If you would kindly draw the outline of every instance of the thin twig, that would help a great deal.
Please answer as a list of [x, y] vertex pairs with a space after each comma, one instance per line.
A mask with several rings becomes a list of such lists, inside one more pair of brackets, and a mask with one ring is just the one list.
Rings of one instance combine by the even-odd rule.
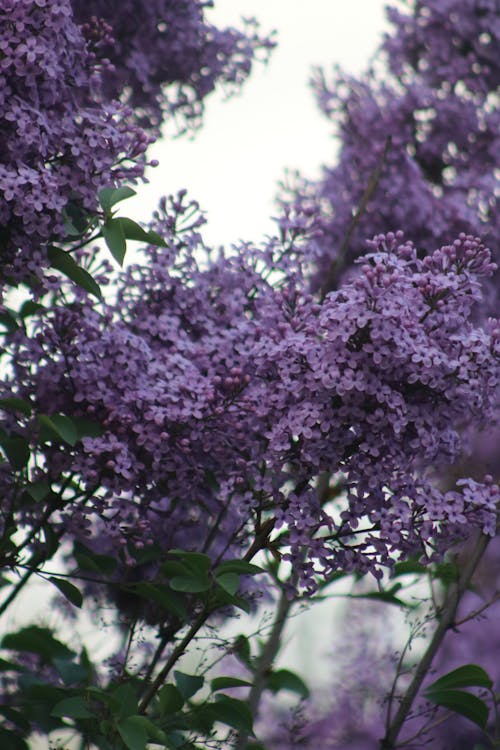
[[382, 171], [392, 140], [390, 134], [386, 139], [384, 146], [376, 166], [370, 177], [357, 209], [350, 223], [344, 238], [336, 256], [330, 265], [327, 272], [325, 282], [321, 289], [320, 298], [322, 303], [328, 293], [334, 289], [336, 276], [345, 259], [353, 234], [359, 223], [374, 193], [380, 179]]
[[[254, 671], [254, 677], [247, 703], [252, 715], [256, 717], [269, 672], [279, 651], [281, 644], [281, 638], [293, 601], [287, 595], [286, 591], [283, 588], [270, 636], [263, 649]], [[237, 737], [233, 750], [246, 750], [249, 736], [247, 732], [240, 732]]]
[[397, 712], [380, 744], [381, 750], [393, 750], [397, 739], [420, 688], [426, 676], [448, 630], [454, 626], [457, 610], [462, 597], [468, 588], [473, 575], [487, 547], [490, 537], [481, 533], [469, 557], [464, 564], [457, 581], [451, 584], [446, 595], [439, 617], [439, 623], [427, 648], [415, 671], [414, 677], [402, 699]]

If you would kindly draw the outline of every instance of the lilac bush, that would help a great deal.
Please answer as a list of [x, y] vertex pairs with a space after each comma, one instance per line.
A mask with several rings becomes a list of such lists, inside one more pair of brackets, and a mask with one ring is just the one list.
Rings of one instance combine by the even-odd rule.
[[[5, 304], [0, 310], [2, 327], [0, 509], [3, 615], [36, 575], [76, 609], [95, 601], [93, 613], [116, 612], [120, 644], [108, 656], [111, 672], [102, 669], [84, 647], [36, 623], [6, 634], [1, 643], [2, 743], [16, 750], [27, 750], [33, 731], [52, 741], [54, 732], [70, 731], [99, 750], [145, 750], [148, 743], [183, 750], [250, 747], [263, 693], [291, 689], [305, 697], [308, 689], [296, 674], [274, 667], [287, 619], [304, 597], [312, 602], [338, 580], [365, 578], [364, 596], [399, 605], [400, 577], [410, 572], [441, 587], [433, 634], [410, 679], [398, 681], [385, 719], [379, 710], [391, 688], [387, 658], [372, 686], [361, 680], [359, 660], [385, 661], [363, 647], [335, 686], [335, 709], [295, 715], [291, 733], [270, 732], [262, 709], [269, 747], [312, 746], [391, 749], [417, 725], [417, 742], [429, 732], [432, 669], [448, 669], [448, 631], [459, 626], [473, 576], [496, 529], [499, 490], [494, 457], [478, 462], [478, 435], [497, 429], [500, 328], [495, 312], [498, 142], [498, 61], [493, 51], [499, 33], [494, 2], [429, 0], [390, 14], [394, 26], [371, 72], [359, 81], [338, 73], [333, 86], [318, 72], [315, 83], [324, 111], [335, 118], [341, 142], [338, 164], [315, 183], [299, 178], [283, 201], [278, 237], [216, 250], [204, 244], [202, 212], [185, 190], [164, 200], [145, 227], [115, 213], [115, 205], [134, 193], [126, 184], [143, 180], [147, 149], [165, 120], [177, 119], [181, 130], [199, 126], [205, 96], [219, 83], [233, 91], [273, 46], [252, 21], [243, 31], [215, 29], [205, 18], [206, 2], [102, 3], [0, 0], [2, 120], [0, 203]], [[206, 654], [193, 675], [179, 670], [179, 660], [202, 636], [245, 665], [244, 679], [224, 674], [209, 681]], [[264, 636], [225, 638], [215, 631], [239, 609], [258, 613], [262, 598], [276, 613]], [[130, 240], [144, 244], [137, 261], [116, 272], [94, 242], [102, 237], [121, 266]], [[454, 708], [487, 731], [488, 707], [472, 698], [472, 708]], [[493, 688], [493, 678], [477, 665], [465, 686]], [[26, 286], [20, 301], [8, 289], [22, 282]], [[446, 553], [459, 544], [457, 562]], [[248, 696], [221, 692], [236, 687]]]
[[39, 0], [4, 0], [0, 5], [0, 107], [0, 219], [2, 230], [2, 280], [23, 281], [41, 273], [39, 269], [47, 265], [47, 244], [76, 236], [74, 227], [85, 228], [87, 215], [97, 210], [98, 189], [125, 181], [134, 183], [144, 178], [146, 147], [157, 137], [163, 117], [177, 113], [186, 123], [200, 122], [204, 98], [220, 80], [236, 89], [250, 71], [252, 59], [261, 50], [270, 50], [271, 40], [258, 38], [255, 25], [246, 31], [220, 30], [204, 22], [204, 2], [106, 3], [55, 2]]
[[[407, 5], [407, 9], [390, 9], [389, 17], [395, 27], [382, 44], [372, 69], [357, 79], [335, 68], [332, 75], [318, 69], [312, 81], [322, 111], [331, 120], [339, 145], [338, 163], [323, 168], [323, 176], [316, 182], [297, 175], [282, 195], [284, 210], [282, 222], [298, 223], [312, 217], [317, 234], [313, 255], [317, 270], [314, 281], [316, 287], [333, 261], [336, 265], [331, 281], [334, 286], [362, 249], [364, 240], [376, 233], [402, 229], [423, 253], [429, 253], [462, 232], [482, 237], [497, 258], [499, 225], [498, 196], [498, 165], [500, 112], [496, 93], [500, 74], [497, 50], [500, 42], [498, 2], [452, 1], [435, 0]], [[370, 174], [375, 172], [381, 166], [379, 180], [364, 212], [339, 256], [353, 213], [360, 204]]]

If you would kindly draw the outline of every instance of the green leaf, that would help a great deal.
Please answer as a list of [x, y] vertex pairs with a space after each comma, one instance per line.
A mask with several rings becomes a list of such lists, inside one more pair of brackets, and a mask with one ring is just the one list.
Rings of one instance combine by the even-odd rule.
[[18, 436], [10, 438], [0, 436], [0, 446], [3, 450], [7, 458], [11, 464], [14, 470], [22, 470], [27, 464], [30, 457], [30, 448], [27, 440]]
[[1, 643], [2, 648], [10, 649], [18, 651], [25, 651], [37, 653], [45, 659], [50, 660], [54, 657], [73, 657], [73, 652], [53, 636], [52, 632], [47, 628], [43, 628], [33, 625], [22, 629], [15, 633], [5, 635]]
[[63, 595], [69, 602], [78, 608], [81, 608], [83, 601], [83, 596], [79, 589], [67, 580], [54, 577], [55, 576], [50, 576], [48, 579]]
[[16, 319], [15, 314], [5, 309], [0, 314], [0, 324], [3, 325], [8, 333], [12, 333], [20, 327]]
[[52, 661], [63, 681], [65, 685], [70, 686], [90, 678], [91, 674], [88, 668], [70, 659], [64, 658], [54, 658]]
[[148, 738], [148, 733], [142, 719], [144, 717], [136, 716], [130, 716], [117, 724], [117, 729], [128, 750], [145, 750]]
[[295, 673], [286, 669], [282, 669], [280, 670], [272, 671], [267, 678], [266, 685], [272, 692], [276, 693], [281, 690], [287, 690], [295, 693], [299, 695], [303, 698], [307, 698], [309, 695], [309, 690], [305, 682]]
[[185, 565], [177, 561], [170, 560], [163, 562], [160, 566], [160, 570], [162, 574], [169, 578], [180, 575], [180, 576], [185, 575], [190, 573], [189, 569]]
[[5, 398], [0, 400], [0, 408], [10, 412], [20, 412], [29, 417], [32, 413], [32, 409], [31, 404], [27, 401], [23, 399], [17, 398]]
[[77, 563], [79, 568], [83, 570], [88, 570], [108, 575], [112, 574], [116, 568], [117, 564], [116, 559], [110, 556], [95, 553], [80, 542], [74, 542], [73, 554]]
[[223, 676], [215, 678], [211, 681], [211, 689], [214, 693], [219, 690], [224, 689], [236, 687], [248, 687], [252, 685], [252, 683], [248, 681], [233, 677], [227, 676], [228, 677]]
[[117, 714], [118, 718], [126, 718], [137, 712], [138, 702], [136, 692], [130, 683], [122, 683], [112, 693], [112, 697], [116, 702], [118, 709]]
[[232, 596], [236, 594], [239, 588], [240, 584], [240, 576], [236, 573], [232, 572], [228, 572], [216, 576], [216, 580], [219, 585], [228, 593]]
[[197, 576], [193, 575], [191, 576], [185, 575], [183, 576], [175, 576], [169, 581], [169, 585], [173, 590], [182, 592], [193, 593], [200, 593], [208, 590], [212, 587], [208, 577], [199, 575]]
[[397, 563], [394, 567], [394, 572], [392, 578], [398, 577], [404, 575], [412, 574], [416, 574], [420, 575], [428, 572], [428, 566], [425, 566], [415, 560], [408, 560], [401, 562]]
[[88, 272], [76, 263], [72, 256], [58, 247], [52, 246], [48, 249], [48, 254], [52, 267], [64, 274], [68, 278], [83, 289], [100, 300], [102, 299], [102, 294], [99, 286]]
[[63, 717], [76, 719], [91, 718], [95, 716], [95, 714], [89, 710], [87, 703], [82, 697], [73, 697], [71, 698], [66, 698], [55, 705], [51, 712], [51, 716]]
[[425, 694], [427, 695], [436, 691], [475, 686], [491, 689], [493, 686], [493, 682], [487, 672], [481, 666], [474, 664], [468, 664], [460, 667], [447, 673], [438, 679], [425, 689]]
[[77, 439], [80, 440], [84, 437], [100, 437], [103, 433], [103, 429], [100, 424], [84, 417], [71, 417], [77, 433]]
[[183, 698], [186, 700], [190, 698], [201, 689], [204, 683], [204, 677], [196, 675], [191, 675], [178, 671], [174, 671], [174, 675], [177, 687]]
[[181, 709], [184, 703], [184, 698], [178, 689], [173, 684], [167, 684], [162, 687], [158, 693], [158, 697], [160, 708], [162, 714], [168, 714], [175, 713]]
[[481, 729], [485, 729], [488, 722], [489, 709], [486, 703], [473, 694], [464, 691], [454, 690], [437, 690], [429, 693], [426, 691], [425, 696], [429, 701], [437, 705], [447, 708], [477, 724]]
[[246, 702], [231, 697], [224, 694], [216, 695], [216, 701], [209, 706], [213, 709], [215, 720], [223, 723], [233, 728], [238, 731], [253, 735], [253, 719], [252, 714]]
[[228, 560], [221, 563], [216, 567], [214, 572], [217, 577], [227, 573], [235, 573], [243, 575], [254, 575], [266, 572], [264, 569], [259, 566], [247, 562], [243, 560]]
[[144, 242], [151, 245], [166, 247], [165, 241], [156, 232], [144, 230], [138, 223], [129, 218], [121, 217], [116, 219], [121, 225], [124, 235], [126, 239], [140, 242]]
[[75, 425], [72, 419], [62, 414], [55, 414], [50, 416], [46, 415], [39, 415], [38, 419], [42, 428], [41, 435], [42, 442], [55, 438], [59, 439], [73, 447], [76, 443], [78, 439], [78, 433]]
[[105, 212], [109, 212], [112, 207], [118, 203], [135, 195], [136, 195], [136, 191], [126, 185], [118, 188], [110, 187], [105, 187], [99, 191], [99, 201], [101, 206]]
[[39, 480], [39, 481], [27, 484], [25, 488], [27, 493], [37, 502], [39, 502], [45, 499], [51, 491], [49, 483], [44, 480]]
[[250, 668], [251, 666], [251, 652], [249, 640], [245, 635], [241, 634], [235, 638], [232, 648], [232, 651], [237, 658], [246, 666]]
[[166, 610], [176, 615], [182, 621], [186, 621], [190, 618], [181, 599], [166, 588], [165, 584], [156, 584], [148, 582], [140, 582], [140, 583], [128, 585], [125, 589], [130, 591], [134, 594], [142, 597], [149, 601], [154, 601]]
[[29, 750], [29, 747], [25, 741], [20, 737], [13, 732], [6, 729], [0, 727], [0, 747], [4, 750]]
[[123, 266], [123, 264], [126, 252], [126, 240], [122, 225], [121, 224], [119, 219], [109, 218], [102, 227], [102, 234], [111, 253], [120, 266]]
[[179, 557], [181, 561], [187, 568], [195, 573], [200, 573], [207, 574], [211, 567], [211, 558], [207, 555], [203, 553], [183, 551], [183, 550], [174, 549], [170, 551], [170, 553]]
[[19, 312], [19, 316], [23, 319], [35, 314], [41, 310], [45, 310], [44, 306], [31, 300], [27, 300], [27, 301], [23, 303], [21, 307]]

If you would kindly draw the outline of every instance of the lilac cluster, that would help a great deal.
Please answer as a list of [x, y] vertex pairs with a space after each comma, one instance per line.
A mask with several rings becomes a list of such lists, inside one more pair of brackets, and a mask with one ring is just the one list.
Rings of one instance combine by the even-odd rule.
[[203, 99], [219, 80], [236, 88], [250, 71], [252, 58], [261, 50], [270, 50], [271, 40], [258, 38], [255, 25], [241, 32], [231, 29], [221, 31], [204, 21], [203, 13], [206, 3], [196, 1], [144, 3], [75, 2], [64, 0], [1, 0], [0, 11], [0, 237], [2, 241], [2, 280], [24, 281], [38, 275], [47, 262], [47, 243], [66, 240], [68, 215], [84, 220], [86, 214], [96, 211], [98, 189], [124, 181], [134, 182], [143, 177], [146, 147], [157, 135], [163, 114], [179, 113], [188, 122], [199, 124]]
[[[314, 590], [316, 575], [340, 569], [375, 573], [401, 556], [418, 552], [429, 559], [476, 524], [489, 533], [494, 529], [498, 488], [489, 480], [442, 493], [423, 474], [428, 463], [453, 462], [460, 449], [459, 428], [489, 418], [497, 382], [499, 330], [493, 323], [489, 330], [474, 327], [470, 316], [482, 279], [495, 269], [488, 252], [477, 239], [465, 235], [421, 261], [414, 247], [399, 235], [376, 236], [356, 278], [319, 304], [308, 294], [298, 258], [274, 241], [262, 249], [243, 244], [236, 254], [213, 254], [203, 246], [197, 209], [182, 196], [164, 203], [152, 226], [170, 240], [166, 249], [148, 248], [145, 264], [128, 267], [119, 283], [116, 300], [99, 311], [83, 297], [67, 308], [55, 307], [39, 317], [34, 339], [20, 330], [12, 334], [14, 378], [4, 385], [4, 392], [34, 399], [35, 411], [98, 419], [104, 432], [98, 437], [86, 437], [71, 450], [55, 445], [45, 453], [46, 470], [53, 482], [67, 472], [77, 472], [90, 490], [99, 485], [103, 490], [87, 504], [72, 508], [60, 518], [67, 533], [113, 551], [156, 539], [166, 551], [174, 545], [207, 552], [215, 559], [248, 549], [266, 518], [275, 526], [273, 540], [296, 566], [302, 586]], [[318, 488], [317, 477], [324, 472], [344, 476], [346, 495], [329, 504]]]
[[107, 98], [124, 100], [132, 107], [141, 125], [156, 132], [163, 119], [174, 115], [180, 130], [199, 127], [203, 111], [203, 100], [219, 83], [228, 92], [238, 89], [250, 72], [254, 59], [266, 60], [274, 44], [270, 37], [260, 37], [256, 20], [247, 20], [242, 31], [232, 28], [218, 29], [205, 19], [205, 11], [214, 4], [205, 0], [155, 0], [150, 2], [94, 0], [71, 0], [77, 22], [91, 28], [97, 19], [108, 26], [112, 36], [103, 44], [99, 36], [100, 50], [111, 62], [104, 72], [102, 78]]
[[[283, 212], [282, 222], [313, 216], [317, 237], [309, 249], [316, 266], [315, 287], [323, 283], [325, 270], [335, 263], [329, 285], [332, 289], [363, 247], [364, 240], [376, 232], [403, 229], [423, 253], [429, 253], [461, 232], [481, 237], [490, 246], [496, 258], [499, 229], [498, 184], [500, 113], [496, 91], [500, 75], [497, 50], [500, 42], [498, 1], [430, 0], [424, 3], [411, 3], [405, 11], [389, 10], [395, 29], [385, 40], [374, 67], [358, 80], [336, 69], [330, 79], [322, 70], [316, 72], [313, 82], [322, 111], [331, 119], [340, 143], [338, 162], [334, 167], [324, 167], [320, 181], [310, 181], [297, 175], [282, 192]], [[352, 218], [370, 184], [370, 175], [374, 179], [370, 199], [356, 224], [349, 233]], [[497, 309], [497, 290], [492, 288], [489, 308]]]
[[3, 277], [26, 278], [46, 262], [46, 242], [65, 237], [64, 210], [71, 203], [83, 212], [96, 209], [96, 197], [99, 187], [124, 179], [134, 181], [144, 173], [144, 152], [150, 139], [134, 122], [129, 109], [102, 97], [99, 67], [89, 49], [81, 29], [74, 19], [70, 1], [33, 0], [3, 1], [0, 6], [0, 131], [0, 221], [3, 247]]

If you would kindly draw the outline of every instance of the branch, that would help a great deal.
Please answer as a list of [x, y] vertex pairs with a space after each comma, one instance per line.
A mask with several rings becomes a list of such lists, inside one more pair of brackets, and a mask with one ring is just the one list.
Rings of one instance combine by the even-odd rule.
[[325, 282], [321, 289], [320, 298], [322, 303], [327, 294], [335, 288], [335, 278], [346, 256], [352, 236], [362, 217], [373, 195], [378, 184], [387, 155], [393, 138], [389, 135], [386, 139], [383, 149], [376, 166], [370, 177], [357, 209], [349, 225], [348, 229], [337, 254], [328, 269]]
[[446, 595], [439, 619], [439, 623], [429, 645], [417, 667], [412, 681], [402, 699], [399, 708], [386, 733], [380, 744], [381, 750], [393, 750], [397, 739], [423, 681], [426, 676], [448, 630], [454, 626], [457, 610], [462, 597], [468, 588], [474, 573], [489, 543], [490, 537], [481, 533], [470, 556], [465, 563], [457, 581], [451, 584]]
[[[257, 713], [262, 695], [266, 685], [266, 681], [267, 677], [281, 646], [281, 638], [287, 618], [293, 603], [288, 597], [285, 590], [282, 590], [281, 596], [269, 639], [265, 645], [259, 658], [254, 673], [254, 678], [247, 702], [253, 716], [255, 717]], [[246, 750], [249, 736], [247, 732], [240, 732], [237, 737], [234, 750]]]

